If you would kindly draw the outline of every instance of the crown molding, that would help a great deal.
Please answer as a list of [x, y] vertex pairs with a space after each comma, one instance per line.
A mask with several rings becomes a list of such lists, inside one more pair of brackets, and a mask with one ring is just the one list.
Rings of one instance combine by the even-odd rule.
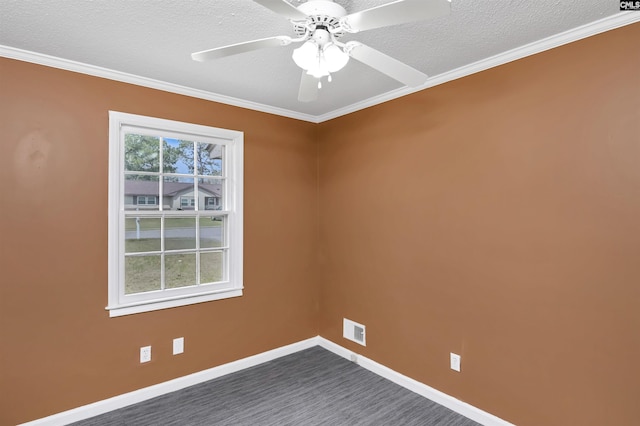
[[314, 123], [320, 123], [398, 98], [501, 65], [601, 33], [635, 23], [640, 22], [640, 12], [621, 12], [599, 20], [476, 62], [430, 78], [425, 84], [415, 88], [405, 87], [374, 96], [363, 101], [316, 116], [201, 90], [87, 64], [8, 46], [0, 45], [0, 57], [4, 57], [103, 78], [197, 98]]
[[414, 88], [405, 87], [378, 95], [365, 100], [330, 112], [316, 117], [318, 123], [326, 121], [395, 99], [457, 79], [539, 53], [595, 35], [634, 23], [640, 22], [640, 12], [621, 12], [590, 23], [528, 44], [493, 56], [433, 77], [429, 78], [424, 85]]
[[223, 95], [140, 76], [70, 60], [25, 50], [3, 45], [0, 45], [0, 57], [18, 60], [79, 73], [131, 84], [177, 94], [193, 97], [252, 110], [268, 113], [290, 118], [317, 123], [317, 118], [311, 115]]

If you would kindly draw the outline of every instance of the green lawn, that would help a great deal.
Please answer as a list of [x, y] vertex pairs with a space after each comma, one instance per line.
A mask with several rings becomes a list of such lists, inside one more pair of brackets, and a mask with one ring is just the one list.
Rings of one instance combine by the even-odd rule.
[[[165, 228], [186, 228], [195, 226], [195, 222], [193, 218], [165, 218]], [[160, 218], [140, 218], [140, 230], [145, 230], [160, 229]], [[222, 226], [222, 220], [214, 220], [210, 217], [200, 217], [200, 227]], [[136, 219], [130, 217], [125, 220], [125, 231], [136, 231]]]
[[[130, 294], [157, 290], [161, 290], [161, 255], [149, 255], [147, 256], [131, 256], [125, 257], [125, 293]], [[170, 289], [194, 285], [196, 281], [196, 253], [185, 253], [175, 254], [165, 253], [165, 288]], [[201, 283], [221, 281], [223, 277], [223, 254], [219, 252], [206, 252], [200, 254], [200, 269]], [[142, 239], [138, 240], [126, 240], [127, 253], [159, 250], [159, 239]], [[172, 249], [181, 249], [194, 248], [194, 240], [173, 238], [171, 242]]]

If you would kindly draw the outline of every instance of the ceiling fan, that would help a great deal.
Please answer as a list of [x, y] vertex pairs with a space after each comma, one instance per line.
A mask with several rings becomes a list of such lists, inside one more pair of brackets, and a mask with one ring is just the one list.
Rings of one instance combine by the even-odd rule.
[[331, 0], [310, 0], [297, 7], [284, 0], [252, 0], [290, 20], [298, 37], [278, 36], [255, 40], [197, 52], [192, 54], [192, 60], [205, 61], [265, 48], [285, 46], [295, 43], [303, 43], [292, 54], [293, 61], [303, 70], [299, 91], [298, 100], [302, 102], [316, 101], [324, 76], [331, 82], [331, 74], [343, 68], [351, 58], [371, 67], [408, 86], [414, 87], [423, 84], [428, 77], [419, 71], [379, 51], [356, 41], [340, 42], [339, 39], [346, 33], [353, 33], [388, 26], [432, 18], [448, 14], [450, 10], [450, 0], [397, 0], [386, 4], [350, 14], [340, 5]]

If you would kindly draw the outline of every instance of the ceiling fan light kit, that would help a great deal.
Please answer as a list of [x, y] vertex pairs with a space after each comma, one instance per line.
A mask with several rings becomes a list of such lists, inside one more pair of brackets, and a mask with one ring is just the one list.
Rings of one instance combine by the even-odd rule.
[[[313, 38], [303, 43], [303, 45], [293, 51], [292, 57], [295, 63], [309, 74], [319, 79], [323, 77], [330, 77], [330, 73], [337, 72], [346, 66], [349, 60], [349, 55], [342, 50], [335, 42], [330, 42], [328, 37], [329, 33], [325, 30], [317, 29]], [[316, 37], [319, 33], [322, 37]]]
[[302, 102], [309, 102], [317, 99], [318, 91], [321, 87], [321, 79], [326, 76], [331, 82], [331, 74], [339, 71], [346, 66], [351, 58], [371, 67], [408, 86], [416, 87], [426, 82], [428, 76], [421, 72], [383, 53], [356, 41], [341, 43], [338, 39], [346, 33], [353, 33], [393, 25], [427, 19], [448, 14], [450, 10], [450, 0], [397, 0], [386, 4], [350, 14], [340, 5], [330, 0], [311, 0], [296, 7], [285, 0], [253, 0], [257, 3], [290, 20], [298, 37], [279, 36], [246, 42], [198, 52], [192, 54], [193, 60], [202, 61], [220, 58], [263, 48], [284, 46], [294, 43], [304, 43], [293, 51], [292, 60], [303, 70], [298, 99]]

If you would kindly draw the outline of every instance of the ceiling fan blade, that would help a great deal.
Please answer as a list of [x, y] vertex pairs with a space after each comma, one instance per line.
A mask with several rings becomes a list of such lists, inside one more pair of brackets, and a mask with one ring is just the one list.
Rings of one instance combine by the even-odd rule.
[[416, 87], [425, 83], [428, 78], [427, 75], [379, 51], [355, 41], [349, 41], [345, 47], [345, 52], [355, 59], [373, 68], [410, 87]]
[[257, 3], [288, 19], [293, 20], [307, 20], [307, 15], [296, 8], [296, 7], [284, 0], [253, 0]]
[[445, 15], [450, 12], [450, 4], [449, 0], [398, 0], [387, 4], [368, 9], [345, 16], [340, 21], [344, 29], [349, 32], [357, 32], [387, 26], [428, 19]]
[[301, 78], [298, 99], [301, 102], [311, 102], [317, 100], [319, 91], [318, 86], [318, 79], [308, 74], [307, 75], [307, 71], [303, 71]]
[[278, 37], [273, 37], [255, 40], [221, 47], [193, 53], [191, 54], [192, 59], [198, 61], [205, 61], [229, 56], [247, 52], [264, 48], [276, 47], [288, 45], [292, 42], [292, 38], [285, 36], [276, 36]]

